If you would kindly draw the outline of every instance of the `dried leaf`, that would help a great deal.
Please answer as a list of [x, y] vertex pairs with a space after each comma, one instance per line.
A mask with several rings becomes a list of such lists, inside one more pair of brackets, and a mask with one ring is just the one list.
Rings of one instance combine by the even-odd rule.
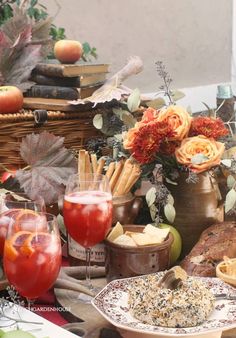
[[235, 178], [231, 175], [230, 174], [227, 178], [227, 187], [230, 189], [232, 189], [234, 186], [236, 182]]
[[102, 114], [96, 114], [93, 119], [93, 123], [94, 127], [100, 130], [101, 128], [102, 130], [103, 124], [103, 118]]
[[146, 200], [148, 207], [151, 207], [154, 203], [156, 199], [156, 188], [154, 187], [152, 187], [147, 191], [146, 196]]
[[28, 18], [26, 10], [23, 9], [16, 5], [12, 5], [13, 11], [13, 16], [6, 21], [4, 23], [1, 27], [3, 31], [13, 43], [16, 39], [16, 38], [25, 28], [30, 22], [29, 18]]
[[165, 100], [162, 98], [158, 98], [147, 102], [146, 103], [147, 106], [155, 109], [159, 109], [166, 105]]
[[234, 206], [236, 202], [236, 191], [233, 189], [232, 189], [227, 193], [225, 201], [225, 211], [226, 213], [231, 210]]
[[136, 125], [135, 124], [137, 121], [133, 116], [132, 114], [126, 111], [124, 111], [122, 115], [122, 120], [126, 126], [130, 127], [128, 128], [132, 128]]
[[169, 204], [174, 205], [174, 199], [172, 195], [170, 194], [169, 194], [167, 199], [168, 203]]
[[229, 159], [233, 158], [236, 153], [236, 146], [235, 146], [233, 147], [232, 147], [224, 151], [223, 155], [223, 159]]
[[29, 197], [33, 199], [41, 195], [44, 199], [46, 204], [51, 204], [57, 202], [59, 196], [64, 193], [65, 186], [70, 175], [76, 172], [76, 162], [72, 154], [63, 146], [64, 138], [56, 136], [48, 132], [44, 132], [40, 134], [31, 134], [26, 136], [21, 142], [20, 151], [21, 156], [26, 163], [32, 168], [26, 171], [22, 170], [17, 170], [16, 177], [21, 186]]
[[205, 102], [202, 102], [205, 107], [206, 107], [208, 112], [208, 116], [211, 117], [215, 118], [216, 117], [216, 113], [214, 109], [210, 108]]
[[16, 85], [24, 91], [32, 86], [32, 82], [28, 81], [32, 70], [38, 62], [42, 61], [48, 51], [47, 47], [50, 41], [49, 34], [49, 19], [36, 21], [29, 19], [26, 8], [13, 5], [13, 16], [9, 19], [1, 26], [0, 37], [0, 85]]
[[167, 203], [164, 207], [164, 213], [167, 219], [170, 223], [173, 223], [176, 215], [176, 213], [175, 209], [173, 205], [168, 203], [168, 205]]
[[26, 46], [31, 40], [32, 34], [32, 26], [29, 24], [25, 26], [22, 31], [20, 31], [18, 36], [16, 38], [11, 48], [15, 48], [16, 52], [18, 50], [20, 50]]
[[225, 159], [221, 160], [221, 163], [226, 167], [230, 168], [232, 164], [232, 161], [229, 159]]
[[112, 110], [115, 115], [119, 118], [122, 119], [122, 114], [123, 116], [124, 111], [129, 112], [120, 108], [113, 108]]
[[88, 102], [92, 102], [94, 104], [93, 107], [100, 103], [109, 102], [114, 99], [120, 102], [122, 95], [129, 95], [133, 92], [130, 89], [122, 85], [122, 82], [132, 75], [139, 73], [143, 68], [143, 62], [138, 56], [134, 56], [129, 59], [127, 63], [124, 67], [105, 82], [103, 86], [102, 86], [97, 90], [91, 96], [84, 99], [80, 99], [73, 101], [69, 101], [70, 104], [76, 105], [80, 104], [84, 104]]
[[29, 45], [23, 49], [21, 54], [19, 58], [16, 60], [12, 67], [5, 80], [7, 85], [8, 84], [12, 84], [17, 85], [20, 89], [24, 91], [32, 86], [33, 82], [28, 81], [29, 78], [32, 70], [34, 69], [36, 65], [41, 59], [41, 46], [39, 45]]
[[166, 177], [165, 178], [166, 182], [173, 185], [178, 185], [177, 182], [175, 182]]
[[49, 17], [44, 20], [40, 20], [36, 22], [34, 26], [32, 28], [32, 40], [39, 40], [44, 39], [47, 37], [49, 37], [50, 30], [52, 22], [52, 18], [50, 17]]
[[140, 91], [137, 87], [136, 89], [134, 89], [132, 93], [129, 96], [127, 101], [127, 105], [130, 112], [138, 111], [137, 110], [140, 104]]
[[171, 95], [173, 100], [176, 101], [177, 101], [185, 97], [185, 94], [182, 92], [178, 90], [173, 90]]

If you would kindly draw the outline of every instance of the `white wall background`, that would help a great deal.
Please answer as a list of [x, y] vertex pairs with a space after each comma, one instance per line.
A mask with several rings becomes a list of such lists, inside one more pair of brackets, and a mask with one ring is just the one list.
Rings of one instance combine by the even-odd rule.
[[[156, 91], [160, 85], [160, 81], [156, 71], [155, 62], [162, 59], [173, 79], [173, 88], [179, 88], [205, 85], [214, 83], [229, 82], [231, 78], [232, 26], [232, 20], [233, 0], [227, 0], [104, 0], [41, 0], [40, 2], [48, 8], [48, 12], [53, 16], [57, 13], [54, 21], [56, 25], [64, 27], [68, 38], [78, 40], [82, 42], [87, 41], [93, 46], [97, 47], [100, 61], [110, 62], [112, 73], [124, 65], [129, 55], [139, 55], [144, 63], [144, 70], [138, 75], [124, 83], [132, 88], [138, 87], [144, 92]], [[60, 8], [57, 14], [59, 4]]]

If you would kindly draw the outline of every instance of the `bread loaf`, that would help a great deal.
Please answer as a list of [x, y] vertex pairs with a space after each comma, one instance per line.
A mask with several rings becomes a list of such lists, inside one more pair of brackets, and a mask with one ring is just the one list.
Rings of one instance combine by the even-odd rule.
[[223, 222], [211, 226], [204, 231], [201, 236], [199, 240], [188, 255], [184, 259], [181, 263], [181, 267], [190, 275], [195, 276], [215, 277], [215, 268], [218, 263], [223, 260], [223, 256], [227, 256], [230, 258], [236, 257], [236, 222]]

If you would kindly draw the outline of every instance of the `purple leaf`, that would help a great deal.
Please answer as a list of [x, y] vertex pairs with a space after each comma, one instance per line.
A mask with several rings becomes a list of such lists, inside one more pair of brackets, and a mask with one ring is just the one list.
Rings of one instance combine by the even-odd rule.
[[57, 202], [59, 196], [64, 193], [65, 186], [70, 175], [76, 173], [76, 162], [72, 154], [63, 146], [64, 138], [52, 134], [45, 131], [40, 134], [35, 134], [27, 135], [22, 141], [20, 148], [20, 153], [24, 161], [30, 166], [31, 170], [20, 170], [16, 172], [16, 177], [22, 187], [31, 199], [41, 195], [44, 198], [46, 205]]

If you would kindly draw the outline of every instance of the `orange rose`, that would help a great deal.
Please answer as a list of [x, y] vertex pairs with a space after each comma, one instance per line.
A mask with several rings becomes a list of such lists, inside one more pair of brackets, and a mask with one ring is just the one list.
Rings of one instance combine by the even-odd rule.
[[175, 132], [175, 136], [171, 138], [171, 140], [180, 141], [184, 139], [187, 135], [189, 131], [191, 124], [192, 119], [188, 112], [187, 113], [186, 109], [180, 106], [174, 105], [169, 106], [169, 107], [161, 109], [158, 116], [158, 121], [162, 121], [166, 119], [167, 119], [170, 124]]
[[212, 138], [208, 138], [202, 135], [198, 135], [200, 136], [191, 137], [184, 139], [181, 143], [180, 147], [176, 149], [175, 153], [177, 161], [182, 164], [185, 165], [195, 172], [198, 173], [205, 171], [215, 166], [220, 164], [221, 157], [224, 151], [224, 144], [216, 141]]

